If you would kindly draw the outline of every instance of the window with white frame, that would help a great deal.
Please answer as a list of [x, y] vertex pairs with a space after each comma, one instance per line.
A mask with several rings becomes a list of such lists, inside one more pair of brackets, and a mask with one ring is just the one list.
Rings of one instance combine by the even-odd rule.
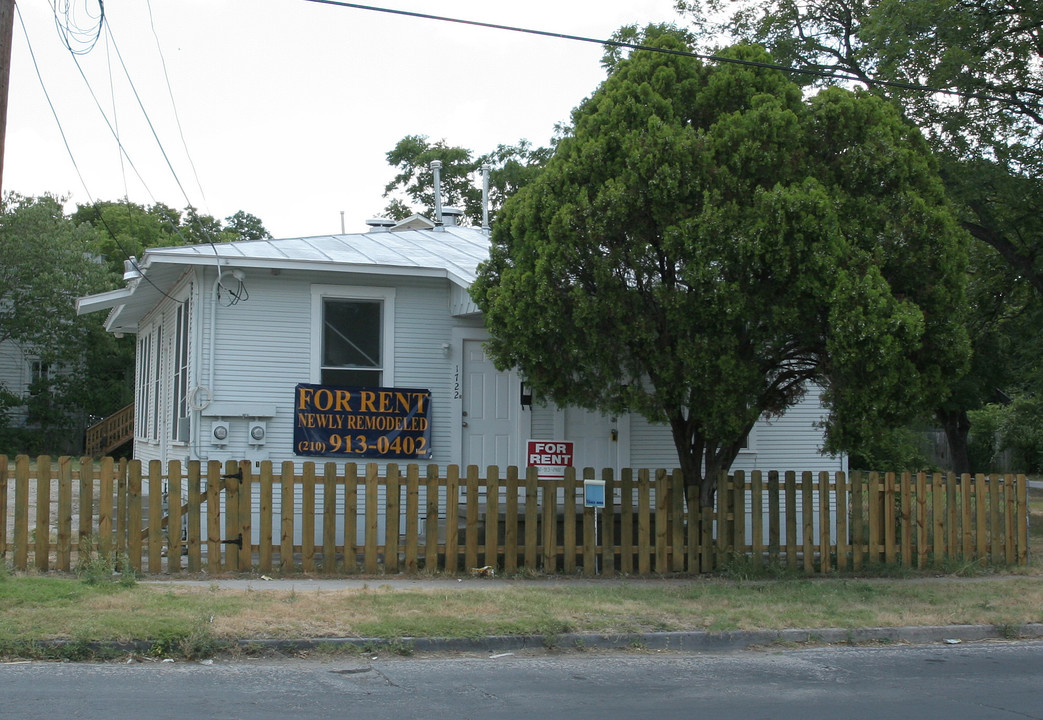
[[313, 346], [318, 350], [313, 356], [313, 379], [323, 385], [372, 387], [393, 385], [393, 346], [394, 288], [324, 286], [313, 286]]
[[154, 442], [159, 440], [161, 396], [162, 369], [162, 327], [158, 326], [155, 331], [153, 361], [151, 403], [151, 412], [152, 418], [149, 436]]
[[139, 438], [147, 438], [150, 413], [152, 385], [151, 381], [152, 355], [152, 333], [147, 333], [139, 336], [137, 352], [138, 368], [138, 375], [135, 419], [136, 423], [135, 435]]
[[37, 359], [32, 361], [31, 370], [31, 378], [30, 380], [32, 383], [49, 380], [51, 376], [51, 371], [50, 364], [46, 362]]
[[180, 421], [188, 417], [189, 334], [190, 302], [187, 298], [176, 308], [172, 383], [173, 393], [172, 411], [173, 411], [170, 433], [173, 440], [179, 440], [179, 429]]

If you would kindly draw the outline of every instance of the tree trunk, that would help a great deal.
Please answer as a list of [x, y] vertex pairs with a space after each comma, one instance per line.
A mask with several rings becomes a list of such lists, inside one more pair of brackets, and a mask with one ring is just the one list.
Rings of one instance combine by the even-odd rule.
[[965, 410], [937, 410], [936, 415], [941, 423], [945, 433], [952, 463], [952, 470], [957, 474], [971, 473], [968, 449], [968, 438], [971, 424]]

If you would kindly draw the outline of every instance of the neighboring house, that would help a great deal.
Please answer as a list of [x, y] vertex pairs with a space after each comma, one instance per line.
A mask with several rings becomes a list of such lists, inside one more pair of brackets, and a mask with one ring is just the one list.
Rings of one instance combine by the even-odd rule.
[[[29, 398], [31, 385], [40, 379], [48, 379], [52, 372], [52, 367], [32, 352], [13, 340], [0, 341], [0, 388], [13, 396], [24, 399]], [[22, 405], [11, 408], [7, 411], [8, 424], [15, 427], [24, 427], [27, 421], [27, 407]]]
[[[401, 390], [384, 398], [388, 410], [428, 435], [399, 445], [399, 450], [424, 451], [415, 462], [448, 465], [524, 465], [528, 439], [574, 441], [576, 467], [675, 467], [677, 463], [669, 429], [634, 415], [611, 417], [572, 408], [561, 409], [528, 404], [518, 374], [497, 370], [482, 348], [487, 335], [481, 314], [467, 293], [479, 263], [488, 257], [489, 239], [486, 231], [454, 225], [451, 213], [444, 228], [418, 215], [394, 226], [388, 221], [371, 221], [368, 233], [149, 249], [125, 288], [78, 299], [79, 314], [108, 309], [107, 330], [137, 335], [135, 457], [142, 460], [239, 459], [282, 461], [386, 461], [357, 452], [335, 456], [312, 454], [318, 446], [301, 440], [302, 426], [333, 422], [302, 411], [303, 398], [315, 401], [314, 386], [369, 386]], [[733, 467], [770, 470], [846, 470], [846, 458], [821, 455], [823, 409], [814, 393], [780, 419], [758, 423]], [[373, 448], [346, 429], [334, 440], [339, 450]], [[358, 390], [346, 409], [379, 414], [381, 401], [362, 402]], [[409, 399], [428, 392], [417, 409]]]

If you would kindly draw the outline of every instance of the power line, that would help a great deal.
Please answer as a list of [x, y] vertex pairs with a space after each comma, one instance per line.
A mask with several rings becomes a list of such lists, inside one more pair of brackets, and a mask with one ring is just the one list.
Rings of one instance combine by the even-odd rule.
[[1005, 104], [1017, 104], [1017, 100], [946, 88], [941, 88], [897, 81], [864, 78], [854, 75], [810, 68], [800, 68], [789, 66], [658, 47], [609, 39], [600, 39], [583, 36], [436, 15], [332, 0], [304, 0], [314, 3], [389, 14], [534, 35], [621, 48], [647, 51], [694, 58], [713, 62], [734, 64], [799, 74], [810, 75], [827, 79], [858, 82], [926, 93], [938, 93]]
[[[15, 9], [26, 40], [28, 51], [43, 92], [57, 125], [65, 147], [90, 203], [98, 212], [98, 217], [114, 242], [127, 260], [131, 257], [105, 219], [98, 201], [94, 199], [83, 177], [49, 93], [46, 88], [20, 9], [15, 4]], [[142, 277], [162, 295], [175, 302], [181, 302], [167, 293], [146, 275], [142, 273]], [[138, 264], [133, 260], [136, 270]]]

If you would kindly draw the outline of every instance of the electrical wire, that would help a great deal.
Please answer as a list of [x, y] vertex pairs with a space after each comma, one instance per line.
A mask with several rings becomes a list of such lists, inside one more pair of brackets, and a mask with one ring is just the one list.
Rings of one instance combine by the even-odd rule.
[[861, 82], [907, 90], [930, 93], [937, 93], [1004, 104], [1017, 104], [1018, 100], [946, 88], [942, 88], [904, 82], [862, 78], [855, 75], [830, 71], [789, 66], [658, 47], [616, 40], [591, 38], [583, 36], [505, 25], [367, 5], [336, 0], [303, 0], [307, 2], [396, 15], [534, 35], [621, 48], [646, 51], [694, 58], [713, 62], [734, 64], [851, 82]]
[[74, 55], [81, 54], [85, 55], [92, 51], [99, 39], [105, 21], [104, 0], [98, 0], [99, 11], [96, 17], [85, 9], [87, 16], [91, 21], [90, 25], [82, 26], [77, 22], [74, 4], [71, 0], [62, 0], [51, 5], [54, 16], [56, 26], [66, 48]]
[[145, 0], [149, 16], [150, 25], [156, 44], [157, 51], [159, 55], [175, 121], [177, 126], [184, 150], [205, 207], [207, 203], [205, 193], [199, 178], [198, 173], [187, 144], [184, 134], [167, 69], [166, 61], [155, 25], [151, 4], [151, 0]]
[[[131, 260], [131, 256], [121, 244], [116, 234], [105, 220], [100, 208], [98, 201], [94, 199], [83, 177], [82, 173], [70, 146], [68, 139], [45, 84], [29, 36], [23, 17], [17, 4], [15, 10], [26, 39], [27, 46], [32, 63], [48, 105], [56, 122], [60, 134], [75, 171], [93, 208], [98, 211], [98, 216], [109, 235], [126, 259]], [[143, 272], [141, 276], [163, 296], [177, 303], [182, 302], [171, 296], [158, 286]], [[139, 270], [136, 260], [132, 260], [135, 269]]]

